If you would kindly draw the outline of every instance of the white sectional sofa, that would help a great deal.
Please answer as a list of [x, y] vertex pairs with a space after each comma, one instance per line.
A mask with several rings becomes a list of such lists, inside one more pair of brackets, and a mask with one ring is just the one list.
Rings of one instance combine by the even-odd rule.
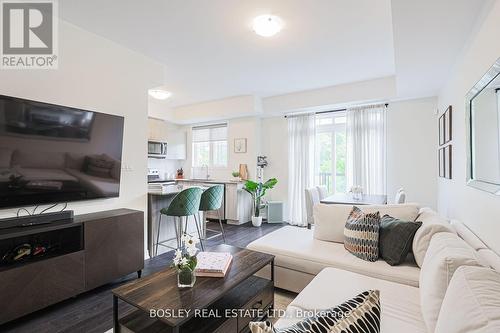
[[[428, 208], [421, 209], [414, 205], [397, 206], [396, 210], [406, 210], [405, 214], [416, 208], [415, 219], [424, 222], [414, 238], [413, 249], [416, 261], [411, 254], [401, 266], [390, 266], [382, 260], [373, 263], [359, 259], [346, 251], [341, 242], [321, 240], [317, 237], [337, 239], [345, 217], [343, 211], [349, 211], [352, 207], [335, 207], [331, 205], [316, 205], [315, 210], [316, 231], [291, 226], [280, 229], [249, 244], [247, 248], [275, 255], [275, 286], [300, 293], [287, 308], [287, 316], [276, 323], [277, 328], [286, 327], [301, 319], [295, 316], [296, 310], [324, 310], [338, 305], [364, 291], [372, 289], [380, 290], [381, 311], [381, 333], [402, 332], [434, 332], [439, 333], [500, 332], [500, 287], [500, 267], [500, 257], [491, 250], [464, 225], [455, 221], [449, 222]], [[464, 289], [463, 285], [469, 283], [477, 289], [470, 287], [467, 301], [475, 310], [474, 315], [454, 308], [453, 299], [460, 299], [460, 295], [447, 295]], [[379, 210], [381, 214], [398, 215], [392, 206], [365, 206], [363, 210]], [[459, 282], [451, 281], [454, 273], [462, 265], [467, 266], [461, 277], [475, 275], [468, 281], [463, 277]], [[450, 329], [449, 316], [455, 311], [462, 314], [454, 328]], [[491, 276], [486, 281], [482, 290], [482, 284], [477, 282], [477, 276], [482, 274]], [[453, 291], [447, 292], [449, 283], [454, 284]], [[471, 273], [467, 269], [486, 270]], [[486, 292], [492, 293], [491, 298], [484, 296]], [[443, 297], [451, 300], [443, 302]], [[445, 318], [440, 319], [441, 312]]]

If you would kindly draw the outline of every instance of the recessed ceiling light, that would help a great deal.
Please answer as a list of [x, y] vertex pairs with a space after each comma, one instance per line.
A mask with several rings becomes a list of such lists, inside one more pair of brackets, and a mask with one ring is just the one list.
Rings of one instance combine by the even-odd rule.
[[278, 16], [270, 15], [262, 15], [257, 17], [253, 21], [253, 29], [255, 33], [261, 36], [266, 37], [270, 37], [276, 34], [282, 29], [283, 25], [283, 21]]
[[171, 92], [165, 90], [159, 89], [150, 89], [149, 91], [148, 89], [148, 94], [152, 97], [159, 100], [164, 100], [168, 99], [171, 95]]

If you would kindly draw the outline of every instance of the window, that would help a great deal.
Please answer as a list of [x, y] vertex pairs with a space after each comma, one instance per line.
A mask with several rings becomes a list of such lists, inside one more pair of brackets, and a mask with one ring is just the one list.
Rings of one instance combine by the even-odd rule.
[[227, 167], [228, 159], [227, 127], [227, 124], [221, 124], [217, 125], [205, 126], [197, 127], [193, 127], [192, 132], [192, 155], [193, 167], [200, 167], [204, 166], [213, 167]]
[[316, 143], [315, 184], [327, 187], [329, 193], [346, 193], [346, 154], [347, 150], [346, 141], [346, 116], [344, 112], [333, 112], [331, 113], [320, 114], [316, 116]]

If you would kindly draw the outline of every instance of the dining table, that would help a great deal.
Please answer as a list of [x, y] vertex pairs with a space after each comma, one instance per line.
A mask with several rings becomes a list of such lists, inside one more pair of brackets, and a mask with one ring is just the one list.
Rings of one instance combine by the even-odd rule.
[[365, 194], [358, 198], [354, 198], [353, 194], [345, 193], [339, 193], [330, 195], [320, 200], [320, 203], [327, 204], [335, 204], [358, 205], [383, 205], [387, 204], [387, 195], [379, 195]]

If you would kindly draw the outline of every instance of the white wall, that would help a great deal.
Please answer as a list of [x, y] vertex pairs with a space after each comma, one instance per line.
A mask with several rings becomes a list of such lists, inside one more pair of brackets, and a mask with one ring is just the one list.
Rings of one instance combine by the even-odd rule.
[[[13, 96], [118, 115], [125, 116], [124, 133], [123, 158], [122, 167], [129, 167], [128, 171], [122, 170], [122, 178], [119, 198], [71, 203], [67, 208], [75, 210], [76, 214], [126, 207], [146, 211], [147, 193], [146, 177], [147, 169], [147, 89], [161, 84], [163, 79], [163, 67], [139, 54], [131, 51], [103, 38], [61, 21], [59, 25], [59, 70], [0, 70], [0, 94]], [[15, 216], [16, 209], [0, 211], [0, 217]]]
[[439, 108], [442, 113], [448, 105], [453, 105], [453, 180], [438, 178], [438, 206], [440, 213], [462, 221], [466, 224], [488, 245], [499, 254], [500, 252], [500, 197], [473, 188], [466, 185], [466, 157], [465, 96], [470, 89], [487, 71], [500, 56], [500, 45], [498, 41], [500, 34], [500, 1], [495, 1], [486, 15], [481, 25], [477, 27], [476, 34], [464, 52], [463, 56], [456, 65], [453, 74], [439, 96]]
[[437, 98], [428, 98], [389, 103], [387, 111], [387, 185], [388, 201], [392, 202], [398, 189], [403, 186], [407, 194], [407, 201], [419, 203], [436, 209], [437, 201], [437, 123], [436, 116], [437, 104]]
[[275, 201], [284, 201], [284, 218], [288, 221], [288, 145], [288, 135], [287, 120], [282, 116], [279, 117], [263, 118], [261, 130], [262, 136], [262, 145], [261, 147], [262, 155], [267, 156], [268, 165], [264, 170], [264, 177], [266, 180], [270, 178], [277, 178], [278, 182], [275, 188], [268, 192], [267, 199]]

